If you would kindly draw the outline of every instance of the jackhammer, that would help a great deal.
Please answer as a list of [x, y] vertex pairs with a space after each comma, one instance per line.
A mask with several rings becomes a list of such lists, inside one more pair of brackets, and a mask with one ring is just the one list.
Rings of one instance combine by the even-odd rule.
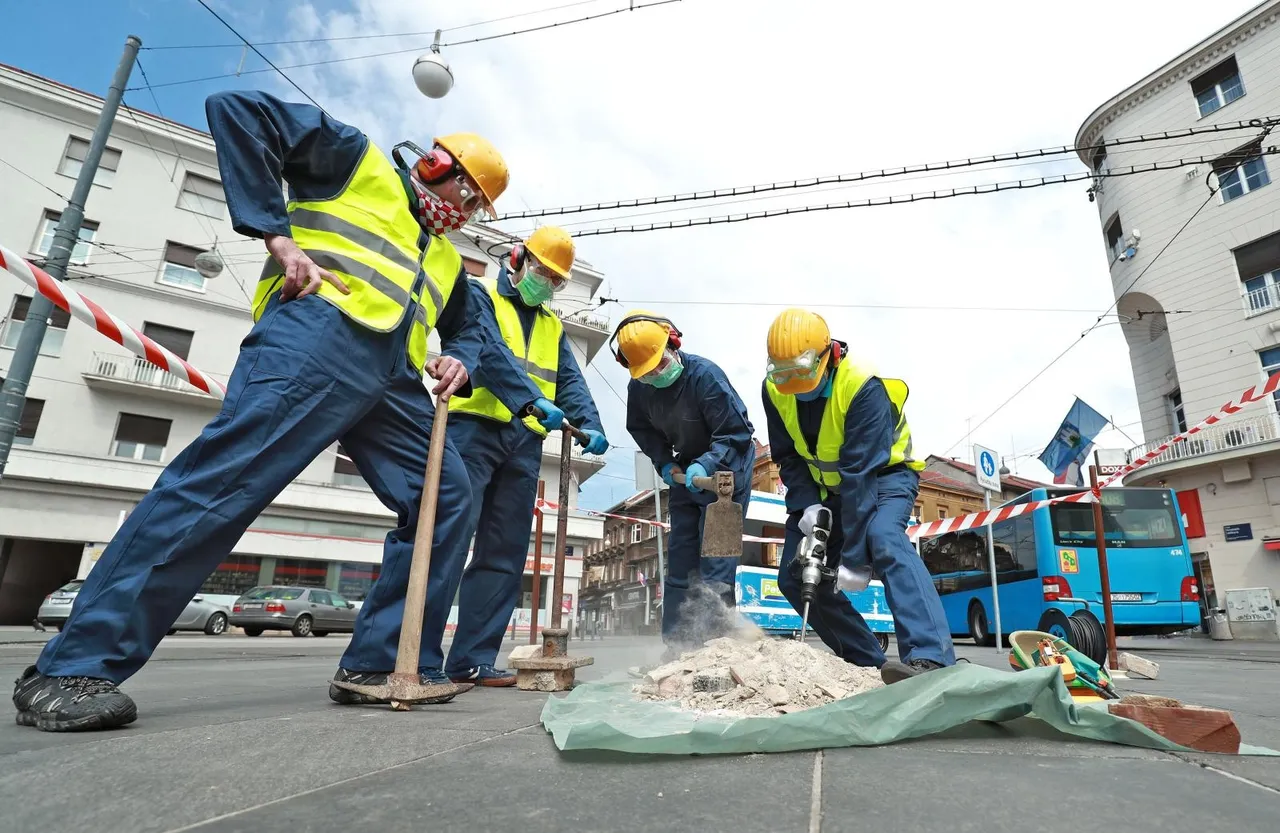
[[800, 642], [805, 640], [811, 604], [815, 601], [823, 584], [835, 585], [838, 575], [839, 553], [831, 554], [826, 547], [832, 527], [832, 512], [823, 505], [819, 510], [812, 532], [801, 541], [791, 568], [794, 573], [798, 573], [803, 608], [802, 613], [802, 626], [797, 638]]

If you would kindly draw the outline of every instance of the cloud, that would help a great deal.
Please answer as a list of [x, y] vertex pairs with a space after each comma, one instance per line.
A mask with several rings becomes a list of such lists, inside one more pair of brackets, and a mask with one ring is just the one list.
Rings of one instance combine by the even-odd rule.
[[[413, 54], [289, 71], [336, 118], [359, 125], [382, 145], [457, 130], [479, 131], [499, 145], [514, 173], [500, 210], [582, 203], [881, 168], [1068, 143], [1093, 108], [1253, 4], [1237, 0], [1215, 9], [1213, 21], [1191, 2], [1131, 0], [1122, 18], [1142, 22], [1140, 37], [1128, 32], [1110, 3], [1088, 2], [1071, 7], [1008, 2], [919, 4], [913, 7], [846, 3], [685, 0], [660, 7], [506, 39], [445, 49], [458, 81], [448, 97], [434, 102], [418, 94], [409, 75]], [[616, 320], [629, 306], [649, 306], [673, 317], [686, 334], [686, 347], [722, 365], [748, 405], [760, 439], [767, 441], [758, 394], [768, 322], [787, 304], [818, 309], [854, 352], [911, 384], [909, 415], [918, 449], [967, 457], [967, 433], [1094, 322], [1097, 312], [968, 311], [963, 307], [1029, 307], [1103, 311], [1112, 301], [1098, 217], [1081, 184], [917, 204], [849, 209], [715, 227], [581, 238], [578, 252], [607, 274], [604, 294], [622, 301], [601, 311]], [[1076, 394], [1141, 439], [1127, 349], [1118, 325], [1100, 327], [971, 437], [1008, 454], [1037, 453], [1051, 437]], [[293, 4], [284, 27], [253, 31], [258, 38], [430, 30], [529, 11], [528, 2], [497, 0], [482, 5], [411, 0], [354, 0], [348, 3]], [[1082, 170], [1068, 160], [785, 194], [705, 208], [662, 206], [560, 218], [571, 230], [813, 204]], [[616, 450], [603, 474], [588, 482], [583, 501], [602, 506], [631, 492], [631, 457], [622, 404], [601, 377], [625, 394], [626, 375], [603, 351], [587, 374]], [[603, 1], [444, 34], [445, 43], [619, 8], [624, 0]], [[430, 44], [420, 39], [336, 42], [292, 48], [287, 64]], [[1015, 463], [1023, 476], [1048, 478], [1041, 465], [1026, 456]], [[918, 310], [858, 309], [852, 304], [920, 305]], [[1112, 432], [1103, 444], [1128, 447], [1130, 441]], [[520, 232], [534, 223], [516, 219], [502, 226]]]

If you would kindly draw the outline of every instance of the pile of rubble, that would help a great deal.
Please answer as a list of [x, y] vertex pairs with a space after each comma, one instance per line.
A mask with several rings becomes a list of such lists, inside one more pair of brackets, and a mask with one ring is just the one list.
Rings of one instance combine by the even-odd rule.
[[883, 686], [878, 669], [854, 666], [826, 651], [795, 640], [765, 639], [746, 641], [729, 638], [709, 640], [703, 649], [684, 653], [679, 660], [654, 668], [633, 689], [641, 699], [668, 702], [690, 711], [738, 716], [774, 716], [809, 709]]

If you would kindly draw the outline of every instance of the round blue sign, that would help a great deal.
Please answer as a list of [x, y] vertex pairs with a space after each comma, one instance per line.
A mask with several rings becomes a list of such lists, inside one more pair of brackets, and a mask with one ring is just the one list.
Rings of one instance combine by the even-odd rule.
[[993, 457], [990, 453], [984, 451], [980, 455], [980, 462], [983, 472], [988, 478], [995, 474], [996, 469]]

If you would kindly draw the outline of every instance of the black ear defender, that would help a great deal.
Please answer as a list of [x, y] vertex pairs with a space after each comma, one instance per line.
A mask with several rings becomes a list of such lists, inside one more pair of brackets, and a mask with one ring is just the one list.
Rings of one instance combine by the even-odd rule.
[[632, 323], [647, 321], [664, 325], [668, 328], [668, 345], [675, 349], [680, 349], [681, 345], [682, 333], [671, 320], [663, 317], [644, 315], [633, 315], [626, 317], [620, 321], [610, 338], [609, 347], [617, 362], [625, 368], [630, 366], [627, 359], [616, 346], [617, 337], [622, 328]]

